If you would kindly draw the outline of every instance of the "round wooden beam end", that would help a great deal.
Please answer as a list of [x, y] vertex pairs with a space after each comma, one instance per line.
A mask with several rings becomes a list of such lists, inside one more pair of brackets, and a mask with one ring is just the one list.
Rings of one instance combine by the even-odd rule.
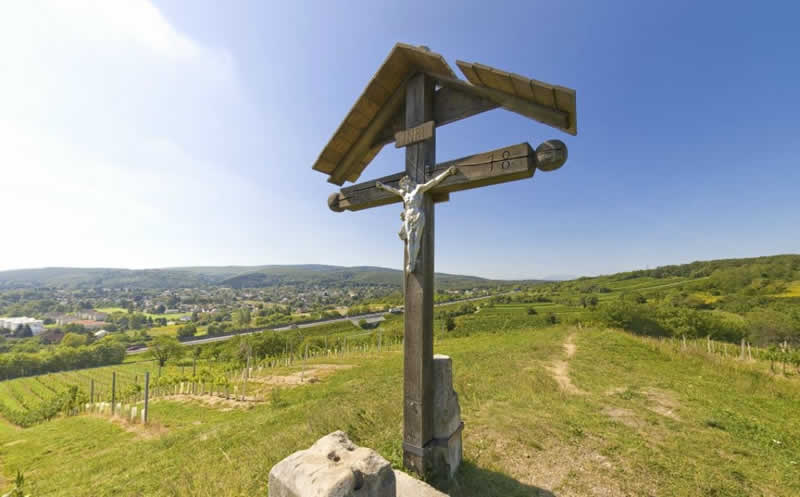
[[328, 205], [331, 210], [335, 212], [342, 212], [345, 210], [339, 206], [339, 200], [340, 192], [333, 192], [328, 198]]
[[546, 172], [557, 170], [566, 162], [568, 155], [567, 146], [560, 140], [552, 139], [554, 140], [548, 140], [540, 144], [536, 149], [536, 168]]

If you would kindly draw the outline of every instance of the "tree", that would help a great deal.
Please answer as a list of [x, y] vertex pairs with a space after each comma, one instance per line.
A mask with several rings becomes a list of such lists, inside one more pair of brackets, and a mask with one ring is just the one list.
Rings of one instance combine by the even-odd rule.
[[202, 352], [202, 348], [199, 346], [195, 346], [192, 348], [193, 366], [193, 370], [192, 375], [196, 377], [196, 363]]
[[159, 304], [155, 309], [155, 314], [164, 314], [166, 310], [166, 306], [165, 308], [164, 304]]
[[86, 345], [88, 341], [88, 336], [71, 332], [70, 332], [65, 334], [60, 343], [62, 346], [75, 348], [79, 346]]
[[29, 325], [25, 324], [26, 325], [18, 326], [13, 335], [16, 338], [25, 338], [32, 337], [33, 335], [32, 331]]
[[234, 315], [235, 324], [240, 327], [245, 327], [249, 325], [251, 321], [251, 313], [249, 307], [243, 307], [236, 311]]
[[527, 308], [527, 314], [530, 315], [535, 315], [537, 314], [537, 310], [533, 307], [532, 306]]
[[184, 348], [175, 338], [166, 336], [157, 336], [150, 344], [148, 348], [148, 353], [159, 365], [159, 376], [160, 374], [160, 369], [171, 359], [179, 359], [183, 354]]
[[446, 319], [445, 323], [445, 327], [447, 331], [452, 331], [456, 326], [455, 320], [450, 316], [449, 315]]
[[178, 339], [184, 339], [193, 337], [197, 334], [197, 329], [195, 325], [191, 323], [185, 325], [180, 327], [177, 331], [177, 335]]

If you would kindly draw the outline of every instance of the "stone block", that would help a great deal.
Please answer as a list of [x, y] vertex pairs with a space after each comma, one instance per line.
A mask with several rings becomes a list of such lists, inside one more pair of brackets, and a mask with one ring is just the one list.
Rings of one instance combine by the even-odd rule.
[[396, 478], [389, 462], [372, 449], [355, 446], [343, 431], [336, 431], [320, 439], [308, 449], [296, 452], [275, 465], [271, 470], [269, 476], [269, 497], [396, 497]]
[[460, 408], [457, 394], [453, 388], [452, 359], [448, 356], [438, 354], [434, 356], [433, 374], [434, 378], [433, 433], [434, 438], [431, 444], [432, 462], [436, 476], [452, 477], [460, 465], [462, 458], [462, 448], [461, 433], [463, 426], [460, 416]]

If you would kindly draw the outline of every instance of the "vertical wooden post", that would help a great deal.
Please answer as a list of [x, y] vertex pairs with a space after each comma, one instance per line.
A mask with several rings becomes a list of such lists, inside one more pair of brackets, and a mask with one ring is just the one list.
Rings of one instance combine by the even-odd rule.
[[93, 377], [90, 381], [90, 403], [94, 404], [94, 380]]
[[[419, 253], [414, 272], [405, 274], [404, 281], [405, 318], [404, 337], [404, 450], [403, 461], [404, 467], [422, 476], [427, 476], [431, 469], [429, 452], [425, 446], [432, 440], [433, 417], [433, 339], [434, 213], [434, 205], [430, 195], [426, 193], [423, 205], [425, 224], [421, 236]], [[411, 128], [433, 119], [433, 103], [435, 80], [422, 72], [409, 79], [406, 88], [405, 127]], [[435, 127], [433, 136], [429, 139], [406, 147], [406, 173], [414, 183], [426, 183], [428, 170], [435, 165]], [[404, 269], [408, 262], [408, 254], [405, 250]]]
[[111, 409], [111, 413], [113, 416], [115, 412], [116, 400], [116, 373], [112, 371], [112, 386]]
[[148, 421], [149, 409], [149, 383], [150, 377], [149, 372], [146, 372], [145, 375], [144, 398], [144, 412], [143, 416], [145, 425]]

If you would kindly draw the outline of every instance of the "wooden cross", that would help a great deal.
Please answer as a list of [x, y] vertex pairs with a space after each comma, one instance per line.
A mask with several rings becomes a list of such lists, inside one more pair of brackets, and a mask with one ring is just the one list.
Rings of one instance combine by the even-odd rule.
[[[345, 179], [355, 181], [382, 146], [392, 141], [406, 149], [404, 172], [343, 188], [329, 197], [328, 204], [334, 212], [355, 211], [403, 201], [405, 205], [404, 236], [407, 246], [412, 236], [408, 216], [423, 219], [413, 234], [419, 250], [404, 250], [405, 339], [404, 344], [404, 467], [424, 476], [430, 472], [429, 447], [433, 440], [433, 306], [434, 282], [434, 203], [449, 200], [449, 193], [532, 177], [536, 169], [552, 172], [567, 160], [567, 147], [558, 140], [545, 141], [534, 150], [526, 142], [438, 164], [435, 157], [436, 127], [499, 107], [530, 117], [572, 134], [576, 133], [575, 92], [477, 64], [457, 63], [471, 83], [456, 78], [442, 57], [426, 49], [397, 44], [315, 164], [313, 168], [330, 175], [330, 182], [341, 185]], [[415, 199], [401, 198], [402, 194], [435, 178], [435, 185]]]

